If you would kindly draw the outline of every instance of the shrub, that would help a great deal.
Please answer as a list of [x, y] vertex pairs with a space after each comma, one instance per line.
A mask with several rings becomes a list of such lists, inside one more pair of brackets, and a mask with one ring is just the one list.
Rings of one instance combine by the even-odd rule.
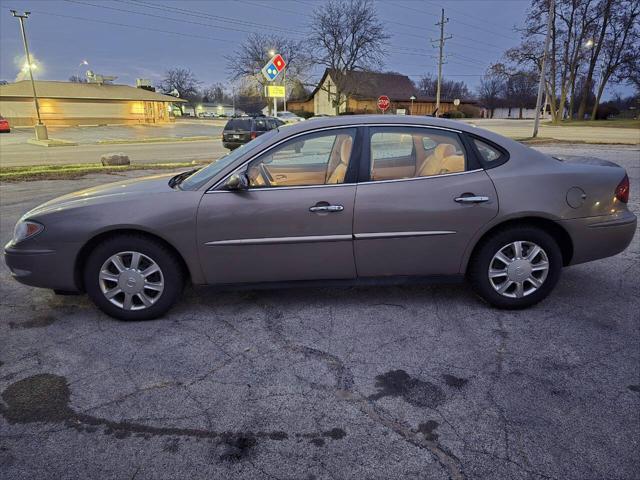
[[605, 120], [612, 116], [613, 116], [619, 113], [619, 109], [611, 105], [604, 104], [597, 107], [595, 118], [598, 120]]
[[313, 114], [315, 113], [302, 110], [292, 110], [291, 112], [295, 114], [300, 117], [307, 119], [315, 115]]
[[453, 111], [446, 112], [441, 115], [442, 118], [450, 118], [454, 119], [465, 118], [465, 114], [462, 112], [457, 110], [453, 110]]
[[474, 105], [468, 104], [463, 104], [459, 106], [459, 110], [465, 115], [465, 118], [479, 118], [481, 117], [482, 109]]

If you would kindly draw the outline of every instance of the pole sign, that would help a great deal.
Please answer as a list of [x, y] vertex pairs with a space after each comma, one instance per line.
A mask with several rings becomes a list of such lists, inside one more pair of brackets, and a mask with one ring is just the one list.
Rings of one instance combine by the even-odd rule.
[[265, 91], [265, 95], [266, 97], [277, 98], [284, 98], [285, 96], [285, 86], [281, 85], [267, 85], [264, 87]]
[[262, 72], [265, 78], [269, 81], [275, 80], [285, 67], [286, 63], [281, 55], [277, 54], [263, 67]]
[[391, 103], [389, 97], [385, 95], [383, 95], [378, 98], [377, 102], [377, 106], [380, 110], [384, 112], [389, 109]]

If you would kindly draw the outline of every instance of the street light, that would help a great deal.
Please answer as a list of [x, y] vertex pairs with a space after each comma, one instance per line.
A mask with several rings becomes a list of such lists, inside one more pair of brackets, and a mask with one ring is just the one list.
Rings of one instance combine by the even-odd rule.
[[413, 94], [410, 98], [411, 102], [411, 106], [410, 115], [413, 115], [413, 110], [414, 102], [416, 99], [416, 98]]
[[595, 45], [595, 41], [591, 38], [584, 43], [584, 47], [587, 48], [591, 48]]
[[34, 65], [32, 63], [28, 47], [27, 39], [24, 25], [24, 21], [30, 14], [30, 12], [26, 11], [22, 14], [18, 14], [16, 10], [11, 10], [12, 15], [19, 20], [21, 31], [26, 57], [26, 64], [29, 74], [31, 82], [34, 101], [38, 122], [35, 128], [36, 140], [47, 140], [48, 136], [46, 126], [42, 123], [39, 106], [33, 74]]
[[89, 64], [90, 63], [86, 60], [82, 60], [79, 64], [78, 67], [78, 71], [77, 69], [78, 76], [77, 74], [78, 81], [81, 81], [82, 77], [81, 76], [81, 71], [80, 69], [84, 66], [88, 66]]

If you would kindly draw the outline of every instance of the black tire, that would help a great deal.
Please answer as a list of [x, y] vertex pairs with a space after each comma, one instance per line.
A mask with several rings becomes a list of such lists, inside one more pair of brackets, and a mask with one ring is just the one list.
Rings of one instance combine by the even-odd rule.
[[[182, 292], [185, 280], [185, 274], [181, 263], [174, 253], [161, 242], [142, 235], [126, 234], [108, 238], [96, 246], [89, 255], [85, 264], [84, 273], [84, 283], [87, 294], [98, 308], [108, 315], [117, 319], [129, 321], [151, 320], [163, 315], [175, 304]], [[111, 303], [102, 292], [99, 280], [99, 274], [104, 263], [112, 256], [118, 253], [128, 251], [138, 252], [151, 259], [160, 267], [164, 283], [164, 288], [152, 305], [140, 310], [126, 310]]]
[[[476, 294], [492, 306], [503, 309], [521, 309], [529, 307], [539, 302], [548, 296], [559, 280], [563, 263], [562, 254], [557, 242], [549, 233], [538, 227], [522, 225], [509, 227], [496, 231], [482, 240], [471, 259], [467, 273], [467, 278]], [[533, 242], [542, 248], [547, 255], [549, 266], [546, 278], [539, 288], [528, 295], [518, 298], [510, 298], [498, 293], [491, 283], [488, 275], [490, 264], [495, 254], [506, 245], [518, 241]]]

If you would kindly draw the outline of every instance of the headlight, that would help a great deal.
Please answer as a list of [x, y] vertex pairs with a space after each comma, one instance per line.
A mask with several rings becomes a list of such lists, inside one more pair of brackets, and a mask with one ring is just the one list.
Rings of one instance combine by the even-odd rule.
[[36, 222], [26, 220], [28, 221], [21, 221], [17, 223], [14, 229], [13, 243], [17, 243], [26, 239], [34, 236], [44, 230], [44, 226]]

